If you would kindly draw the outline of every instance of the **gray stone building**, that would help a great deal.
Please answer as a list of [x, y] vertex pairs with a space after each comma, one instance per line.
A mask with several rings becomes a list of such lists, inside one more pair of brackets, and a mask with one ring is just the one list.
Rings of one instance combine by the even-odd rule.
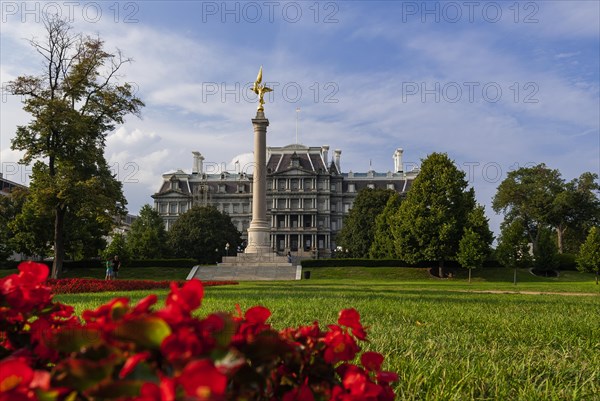
[[[348, 214], [359, 191], [364, 188], [389, 188], [401, 193], [408, 190], [419, 171], [403, 172], [402, 149], [398, 149], [393, 153], [394, 169], [385, 173], [370, 171], [364, 173], [342, 172], [341, 163], [341, 150], [334, 150], [333, 157], [329, 159], [329, 146], [309, 147], [298, 144], [267, 148], [267, 213], [271, 220], [271, 246], [276, 251], [284, 253], [290, 251], [299, 256], [328, 256], [336, 247], [335, 238], [342, 226], [344, 216]], [[252, 176], [243, 172], [224, 172], [217, 174], [207, 174], [203, 169], [203, 155], [193, 151], [193, 166], [191, 175], [181, 170], [163, 174], [163, 182], [158, 192], [153, 195], [155, 208], [163, 218], [168, 231], [178, 216], [195, 205], [213, 205], [220, 211], [230, 214], [233, 223], [246, 239], [251, 219], [252, 201]]]

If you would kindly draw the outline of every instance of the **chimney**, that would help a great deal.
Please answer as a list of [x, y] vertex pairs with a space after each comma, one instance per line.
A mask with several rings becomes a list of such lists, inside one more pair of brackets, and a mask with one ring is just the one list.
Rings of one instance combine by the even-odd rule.
[[402, 161], [403, 149], [401, 148], [397, 148], [393, 155], [394, 165], [394, 172], [403, 172], [403, 159]]
[[329, 145], [324, 145], [321, 147], [321, 151], [324, 163], [327, 168], [329, 166], [328, 153], [329, 149]]
[[340, 149], [336, 149], [334, 152], [334, 161], [337, 168], [338, 172], [341, 172], [340, 160], [342, 151]]
[[203, 162], [204, 158], [199, 152], [195, 151], [193, 151], [193, 163], [192, 174], [202, 174], [203, 172]]

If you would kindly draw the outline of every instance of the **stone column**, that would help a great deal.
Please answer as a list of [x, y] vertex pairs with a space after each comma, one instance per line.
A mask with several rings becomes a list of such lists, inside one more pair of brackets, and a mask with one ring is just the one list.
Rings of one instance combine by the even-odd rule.
[[271, 252], [270, 243], [270, 230], [266, 215], [266, 133], [269, 122], [262, 111], [257, 111], [256, 117], [252, 121], [254, 129], [254, 165], [253, 188], [252, 219], [248, 231], [248, 245], [244, 253], [255, 254], [263, 254]]

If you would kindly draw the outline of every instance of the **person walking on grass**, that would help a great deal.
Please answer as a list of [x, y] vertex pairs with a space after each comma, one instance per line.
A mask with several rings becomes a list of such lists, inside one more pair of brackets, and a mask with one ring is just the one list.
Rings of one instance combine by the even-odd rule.
[[114, 277], [113, 265], [110, 260], [106, 260], [106, 271], [105, 280], [112, 280]]
[[119, 259], [118, 255], [115, 255], [112, 261], [112, 265], [113, 275], [114, 278], [118, 278], [118, 273], [120, 269], [121, 265], [121, 261]]

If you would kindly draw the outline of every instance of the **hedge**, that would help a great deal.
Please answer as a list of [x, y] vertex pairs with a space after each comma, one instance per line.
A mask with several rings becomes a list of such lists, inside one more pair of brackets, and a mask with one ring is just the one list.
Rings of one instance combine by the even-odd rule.
[[[145, 267], [162, 267], [185, 268], [190, 268], [198, 264], [195, 259], [147, 259], [143, 260], [131, 260], [126, 262], [122, 262], [124, 267], [130, 268]], [[96, 268], [105, 268], [105, 261], [101, 259], [93, 259], [91, 260], [69, 261], [63, 261], [63, 269]], [[7, 261], [2, 264], [1, 268], [6, 269], [15, 269], [20, 262], [16, 261]], [[43, 263], [52, 268], [52, 261], [44, 261]]]
[[[310, 259], [302, 260], [301, 264], [303, 268], [336, 267], [406, 267], [421, 268], [438, 267], [438, 261], [424, 261], [417, 263], [410, 263], [397, 259], [368, 259], [352, 258], [342, 259], [337, 258], [333, 259]], [[451, 268], [461, 268], [460, 264], [456, 261], [445, 261], [444, 267]], [[491, 260], [484, 262], [484, 267], [496, 267], [499, 265], [497, 261]]]

